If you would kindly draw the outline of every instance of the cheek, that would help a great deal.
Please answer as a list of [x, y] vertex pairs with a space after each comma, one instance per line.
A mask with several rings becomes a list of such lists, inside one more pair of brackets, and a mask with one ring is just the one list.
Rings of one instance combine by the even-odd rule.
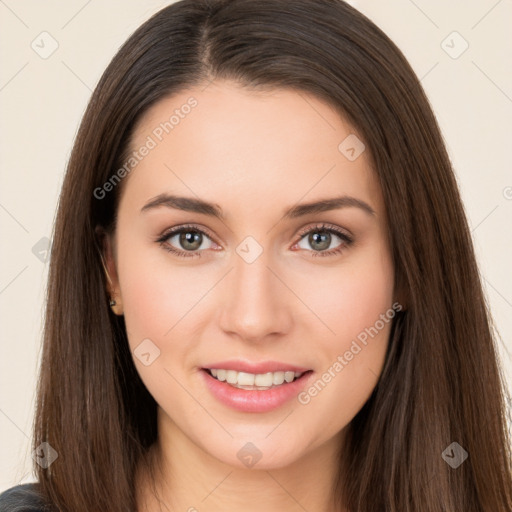
[[146, 337], [163, 340], [172, 338], [170, 333], [185, 316], [190, 320], [190, 315], [199, 314], [194, 310], [207, 290], [210, 280], [199, 267], [187, 270], [183, 267], [172, 265], [170, 255], [163, 249], [149, 249], [142, 247], [138, 250], [132, 245], [132, 250], [124, 252], [118, 263], [125, 320], [128, 332], [133, 338]]
[[[326, 276], [325, 269], [318, 271], [316, 275], [309, 273], [308, 280], [304, 282], [302, 289], [303, 296], [307, 298], [308, 304], [311, 308], [329, 329], [319, 324], [320, 329], [325, 335], [321, 337], [326, 343], [325, 347], [330, 347], [337, 350], [342, 350], [367, 329], [372, 327], [391, 307], [393, 302], [393, 285], [394, 279], [393, 266], [386, 252], [374, 248], [360, 253], [352, 259], [348, 259]], [[311, 286], [311, 283], [321, 283], [321, 286]]]
[[[159, 404], [164, 404], [167, 410], [173, 410], [175, 414], [191, 414], [181, 407], [188, 402], [179, 383], [183, 381], [183, 368], [190, 368], [188, 362], [194, 343], [190, 326], [199, 321], [201, 298], [208, 289], [209, 280], [199, 272], [178, 267], [170, 262], [170, 257], [165, 250], [130, 243], [130, 250], [119, 251], [118, 269], [128, 341], [138, 373], [147, 388]], [[149, 364], [146, 365], [140, 355], [150, 353]]]
[[329, 415], [325, 428], [330, 432], [334, 433], [347, 424], [358, 412], [370, 396], [377, 382], [384, 363], [392, 322], [395, 315], [393, 308], [393, 285], [394, 277], [392, 264], [385, 254], [375, 250], [369, 252], [338, 272], [323, 289], [323, 293], [317, 293], [310, 296], [323, 320], [335, 333], [317, 337], [317, 346], [322, 356], [322, 364], [315, 381], [298, 397], [300, 402], [312, 416], [322, 417], [322, 411], [329, 410], [338, 413]]

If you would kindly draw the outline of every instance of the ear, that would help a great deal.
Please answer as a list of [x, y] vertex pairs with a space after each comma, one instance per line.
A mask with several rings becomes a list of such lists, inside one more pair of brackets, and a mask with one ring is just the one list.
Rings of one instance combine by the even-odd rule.
[[115, 304], [109, 304], [115, 315], [123, 315], [123, 307], [115, 259], [115, 241], [113, 235], [106, 232], [104, 228], [98, 225], [95, 230], [99, 247], [99, 257], [105, 277], [106, 289], [110, 299], [110, 301], [115, 301]]

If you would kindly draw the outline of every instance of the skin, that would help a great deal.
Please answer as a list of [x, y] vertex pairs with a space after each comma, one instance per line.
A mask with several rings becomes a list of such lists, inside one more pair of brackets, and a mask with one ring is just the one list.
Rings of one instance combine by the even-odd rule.
[[[140, 148], [155, 128], [193, 95], [199, 104], [125, 177], [115, 234], [106, 240], [105, 256], [119, 315], [124, 313], [131, 352], [147, 337], [160, 349], [160, 355], [147, 367], [134, 355], [134, 363], [143, 381], [158, 404], [159, 441], [151, 450], [162, 463], [162, 471], [153, 482], [160, 499], [169, 510], [334, 511], [331, 487], [337, 473], [345, 429], [371, 395], [383, 367], [391, 323], [387, 323], [310, 402], [304, 405], [293, 399], [270, 413], [237, 412], [217, 401], [204, 384], [200, 369], [215, 361], [239, 358], [251, 361], [275, 360], [313, 369], [315, 382], [351, 345], [356, 336], [376, 322], [394, 303], [393, 269], [387, 233], [384, 201], [367, 151], [351, 162], [337, 147], [355, 129], [325, 102], [309, 94], [285, 89], [255, 92], [230, 81], [214, 81], [207, 87], [196, 87], [162, 100], [146, 112], [136, 128], [130, 147]], [[156, 239], [169, 228], [191, 223], [214, 235], [202, 237], [201, 257], [180, 257], [165, 250]], [[325, 222], [349, 232], [355, 241], [339, 253], [324, 257], [314, 256], [315, 247], [298, 231]], [[225, 220], [162, 206], [140, 213], [146, 203], [163, 192], [208, 200], [223, 209]], [[351, 196], [367, 203], [374, 211], [373, 215], [353, 206], [283, 220], [286, 207], [339, 195]], [[137, 476], [138, 510], [161, 510], [150, 489], [150, 480], [141, 468]], [[235, 250], [248, 235], [261, 245], [263, 253], [250, 265]], [[253, 443], [263, 455], [256, 465], [248, 469], [236, 455], [247, 442]], [[326, 251], [334, 251], [343, 241], [334, 234]], [[178, 235], [166, 241], [183, 252]]]

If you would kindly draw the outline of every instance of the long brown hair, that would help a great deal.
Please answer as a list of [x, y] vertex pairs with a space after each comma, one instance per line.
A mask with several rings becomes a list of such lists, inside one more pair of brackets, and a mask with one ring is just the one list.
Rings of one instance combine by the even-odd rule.
[[[440, 131], [421, 85], [401, 52], [379, 28], [350, 6], [338, 0], [182, 0], [163, 9], [141, 26], [127, 41], [108, 66], [92, 96], [75, 141], [59, 201], [51, 253], [43, 350], [34, 427], [34, 448], [47, 441], [60, 456], [47, 469], [35, 465], [42, 494], [62, 511], [135, 511], [134, 469], [157, 437], [156, 404], [138, 376], [130, 354], [123, 318], [110, 312], [95, 230], [99, 226], [112, 231], [123, 183], [101, 196], [96, 192], [121, 168], [139, 117], [161, 98], [216, 78], [228, 78], [248, 87], [290, 88], [315, 94], [348, 119], [363, 137], [383, 191], [387, 212], [397, 291], [402, 289], [406, 310], [395, 318], [385, 365], [373, 394], [348, 426], [335, 495], [351, 511], [429, 512], [464, 511], [506, 512], [512, 510], [512, 475], [509, 433], [507, 429], [504, 379], [498, 364], [496, 344], [462, 204]], [[469, 456], [456, 470], [441, 455], [456, 441]]]

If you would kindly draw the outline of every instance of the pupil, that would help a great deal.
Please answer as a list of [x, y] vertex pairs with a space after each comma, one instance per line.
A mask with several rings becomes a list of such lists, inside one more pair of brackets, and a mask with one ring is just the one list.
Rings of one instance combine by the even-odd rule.
[[[201, 233], [193, 231], [183, 232], [180, 235], [180, 244], [185, 248], [191, 250], [196, 250], [201, 246], [202, 238]], [[193, 246], [187, 246], [187, 244], [191, 244]]]
[[[315, 244], [317, 244], [316, 248], [320, 250], [329, 248], [330, 242], [331, 234], [327, 232], [317, 232], [309, 235], [309, 241], [312, 247], [315, 248]], [[319, 235], [318, 233], [323, 233]]]

